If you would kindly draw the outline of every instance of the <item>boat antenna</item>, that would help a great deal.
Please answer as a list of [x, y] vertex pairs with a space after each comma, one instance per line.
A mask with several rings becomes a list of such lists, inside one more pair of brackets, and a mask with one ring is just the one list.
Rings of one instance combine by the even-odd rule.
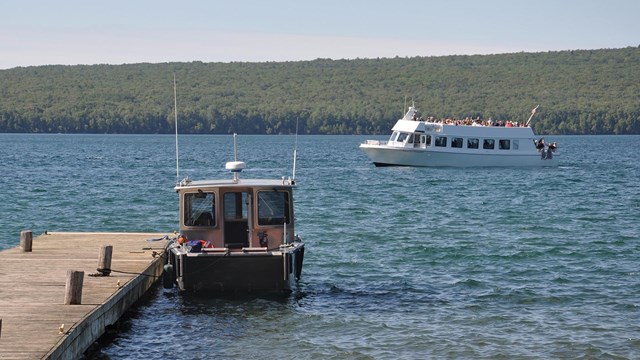
[[233, 134], [234, 148], [234, 161], [238, 162], [237, 161], [237, 133], [235, 133]]
[[175, 132], [175, 136], [176, 158], [176, 171], [177, 181], [180, 181], [179, 170], [179, 158], [178, 135], [178, 123], [177, 100], [176, 79], [176, 75], [174, 71], [173, 81], [174, 83], [174, 104]]
[[296, 124], [295, 141], [294, 146], [293, 161], [292, 180], [294, 183], [295, 181], [296, 164], [297, 152], [298, 130], [299, 116], [296, 119]]
[[537, 110], [540, 105], [537, 105], [536, 107], [532, 109], [531, 114], [525, 125], [528, 126], [529, 126], [530, 122], [535, 114]]
[[286, 224], [286, 221], [284, 221], [283, 224], [283, 240], [284, 244], [288, 244]]

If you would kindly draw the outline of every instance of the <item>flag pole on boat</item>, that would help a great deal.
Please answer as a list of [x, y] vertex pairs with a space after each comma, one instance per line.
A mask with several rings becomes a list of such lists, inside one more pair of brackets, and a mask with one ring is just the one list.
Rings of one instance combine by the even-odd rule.
[[531, 114], [528, 120], [525, 125], [528, 126], [529, 126], [530, 122], [535, 114], [537, 110], [540, 105], [537, 105], [536, 107], [532, 109]]
[[404, 106], [401, 114], [405, 114], [406, 113], [407, 105], [407, 97], [405, 94], [404, 102]]

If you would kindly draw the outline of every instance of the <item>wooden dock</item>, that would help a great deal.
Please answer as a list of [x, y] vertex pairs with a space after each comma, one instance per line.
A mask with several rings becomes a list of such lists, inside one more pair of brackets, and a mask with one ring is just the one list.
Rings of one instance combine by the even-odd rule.
[[[105, 331], [105, 327], [114, 324], [153, 284], [162, 274], [164, 262], [163, 256], [168, 240], [150, 242], [146, 239], [162, 238], [166, 234], [148, 233], [46, 233], [32, 239], [32, 252], [25, 252], [20, 246], [0, 252], [0, 359], [78, 359]], [[84, 272], [80, 305], [65, 305], [66, 283], [69, 270]], [[111, 273], [107, 276], [96, 276], [101, 249], [106, 245], [112, 245]]]

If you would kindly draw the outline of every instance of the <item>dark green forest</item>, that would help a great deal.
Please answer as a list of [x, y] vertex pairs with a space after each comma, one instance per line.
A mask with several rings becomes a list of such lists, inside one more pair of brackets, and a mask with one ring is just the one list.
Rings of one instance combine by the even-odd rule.
[[173, 133], [175, 128], [173, 75], [177, 78], [177, 108], [180, 133], [209, 134], [241, 133], [246, 134], [294, 134], [298, 121], [300, 134], [386, 134], [412, 100], [422, 115], [461, 118], [468, 116], [508, 120], [525, 121], [534, 105], [541, 105], [531, 125], [539, 134], [640, 134], [640, 48], [586, 50], [488, 55], [339, 60], [322, 59], [288, 62], [179, 63], [18, 67], [0, 71], [0, 132], [43, 133]]

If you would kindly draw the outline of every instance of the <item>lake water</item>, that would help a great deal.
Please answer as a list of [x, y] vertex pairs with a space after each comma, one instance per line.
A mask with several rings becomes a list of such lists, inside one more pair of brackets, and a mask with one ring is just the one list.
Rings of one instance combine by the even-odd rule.
[[[159, 286], [121, 322], [118, 331], [107, 337], [90, 357], [96, 359], [174, 358], [283, 359], [566, 358], [640, 358], [640, 136], [547, 136], [547, 140], [558, 141], [563, 156], [558, 168], [523, 169], [511, 168], [375, 168], [357, 146], [368, 136], [299, 136], [295, 194], [297, 231], [307, 244], [302, 279], [289, 297], [248, 296], [190, 297]], [[172, 189], [176, 179], [174, 136], [154, 135], [64, 135], [0, 134], [0, 154], [5, 175], [1, 177], [0, 250], [18, 245], [20, 229], [32, 229], [35, 236], [45, 231], [138, 231], [171, 232], [177, 228], [178, 197]], [[239, 136], [239, 158], [249, 165], [242, 177], [278, 177], [291, 175], [294, 136]], [[180, 136], [180, 177], [188, 175], [193, 179], [227, 177], [223, 164], [233, 158], [232, 136]]]

